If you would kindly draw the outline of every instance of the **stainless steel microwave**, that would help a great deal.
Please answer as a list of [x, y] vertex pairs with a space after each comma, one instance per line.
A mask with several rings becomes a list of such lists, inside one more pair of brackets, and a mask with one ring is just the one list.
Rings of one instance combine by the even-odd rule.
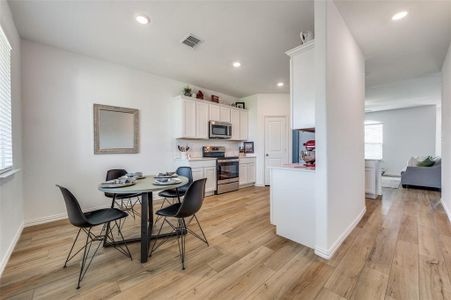
[[232, 124], [227, 122], [211, 121], [209, 121], [209, 138], [216, 139], [230, 139], [232, 136]]

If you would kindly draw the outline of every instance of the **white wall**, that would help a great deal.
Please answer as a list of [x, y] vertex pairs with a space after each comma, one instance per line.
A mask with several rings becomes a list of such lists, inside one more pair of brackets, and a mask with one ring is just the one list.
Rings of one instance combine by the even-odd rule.
[[442, 68], [442, 109], [441, 107], [442, 115], [442, 201], [448, 216], [451, 222], [451, 183], [450, 185], [451, 177], [451, 43], [448, 51], [447, 56]]
[[365, 211], [364, 195], [364, 106], [365, 88], [364, 59], [360, 50], [333, 1], [315, 1], [315, 74], [317, 82], [316, 97], [316, 123], [317, 157], [316, 204], [317, 212], [316, 217], [317, 237], [315, 253], [326, 258], [330, 257], [360, 219]]
[[240, 99], [246, 103], [246, 107], [249, 111], [249, 141], [254, 141], [254, 148], [256, 156], [256, 185], [260, 186], [264, 186], [265, 172], [265, 134], [264, 130], [265, 126], [265, 117], [270, 116], [285, 116], [287, 119], [287, 129], [288, 161], [291, 161], [291, 132], [289, 124], [290, 124], [290, 98], [289, 94], [257, 94], [242, 99]]
[[[22, 229], [23, 221], [22, 172], [19, 172], [12, 176], [5, 179], [0, 179], [0, 276], [4, 268]], [[12, 83], [12, 109], [13, 131], [13, 160], [14, 168], [22, 168], [22, 136], [21, 103], [20, 60], [20, 50], [21, 52], [20, 38], [16, 30], [7, 1], [0, 1], [0, 24], [8, 39], [12, 47], [11, 75]]]
[[[25, 208], [25, 223], [34, 223], [65, 216], [65, 207], [61, 196], [54, 184], [66, 185], [78, 198], [83, 208], [109, 206], [109, 201], [97, 189], [97, 185], [104, 179], [106, 170], [113, 168], [120, 168], [152, 174], [173, 169], [177, 152], [171, 110], [171, 102], [173, 97], [180, 94], [185, 84], [177, 81], [157, 76], [144, 72], [27, 41], [22, 41], [22, 51], [24, 142], [24, 153], [26, 169], [24, 171], [24, 195], [27, 200]], [[93, 107], [94, 103], [134, 108], [140, 109], [141, 142], [139, 154], [93, 155]], [[219, 94], [230, 102], [236, 99]]]
[[435, 155], [437, 156], [441, 156], [441, 152], [442, 134], [442, 119], [441, 102], [439, 106], [438, 104], [436, 107], [436, 115], [435, 113], [436, 118], [435, 131], [436, 129], [435, 142]]
[[383, 153], [382, 168], [386, 169], [386, 174], [400, 176], [401, 170], [405, 168], [408, 160], [413, 156], [420, 156], [435, 155], [436, 141], [436, 105], [425, 106], [374, 112], [365, 114], [365, 120], [370, 121], [374, 121], [383, 123]]

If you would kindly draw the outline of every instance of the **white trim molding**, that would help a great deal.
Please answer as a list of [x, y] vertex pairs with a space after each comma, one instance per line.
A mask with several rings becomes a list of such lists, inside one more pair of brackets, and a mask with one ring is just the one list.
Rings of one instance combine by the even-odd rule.
[[14, 249], [16, 245], [19, 240], [22, 233], [24, 227], [24, 223], [21, 223], [21, 224], [16, 232], [13, 239], [0, 263], [0, 278], [5, 268]]
[[448, 218], [449, 222], [451, 222], [451, 212], [443, 200], [443, 197], [442, 199], [441, 197], [440, 202], [442, 205]]
[[352, 231], [358, 224], [363, 217], [366, 212], [366, 207], [363, 208], [363, 209], [356, 218], [348, 227], [339, 237], [332, 245], [329, 249], [324, 249], [320, 247], [315, 247], [315, 249], [314, 253], [319, 256], [323, 258], [328, 260], [332, 258], [335, 253], [344, 241]]
[[[30, 220], [26, 220], [24, 224], [24, 227], [29, 227], [33, 226], [47, 223], [60, 220], [67, 219], [68, 217], [67, 212], [62, 212], [64, 213], [60, 213], [48, 216], [38, 218]], [[105, 207], [107, 206], [103, 205], [101, 206], [97, 206], [86, 209], [83, 209], [84, 212], [86, 212], [98, 209], [107, 208]], [[156, 195], [153, 201], [157, 203], [161, 202], [163, 198], [161, 197]]]

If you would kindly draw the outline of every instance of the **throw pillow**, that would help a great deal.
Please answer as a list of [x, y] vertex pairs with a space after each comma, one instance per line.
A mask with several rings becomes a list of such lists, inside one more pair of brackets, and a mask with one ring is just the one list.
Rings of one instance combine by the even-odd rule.
[[428, 156], [427, 158], [422, 161], [421, 161], [416, 165], [419, 167], [432, 167], [435, 163], [435, 162], [432, 156]]

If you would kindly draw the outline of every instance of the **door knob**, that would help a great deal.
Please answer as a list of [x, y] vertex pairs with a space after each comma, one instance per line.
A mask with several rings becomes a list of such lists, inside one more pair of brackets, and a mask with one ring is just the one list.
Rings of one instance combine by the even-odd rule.
[[266, 154], [266, 157], [269, 157], [269, 154]]

